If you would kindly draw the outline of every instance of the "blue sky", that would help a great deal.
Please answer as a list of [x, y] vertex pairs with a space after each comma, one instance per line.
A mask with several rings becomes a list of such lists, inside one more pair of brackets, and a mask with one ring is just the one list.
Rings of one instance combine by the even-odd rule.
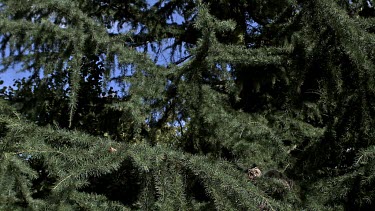
[[[1, 86], [0, 84], [0, 88], [4, 86], [12, 86], [14, 82], [15, 79], [18, 79], [29, 76], [31, 74], [26, 72], [21, 72], [17, 71], [18, 68], [19, 70], [21, 66], [19, 65], [15, 65], [9, 69], [5, 72], [4, 73], [0, 73], [0, 80], [4, 81], [4, 82]], [[1, 60], [1, 56], [0, 58]]]
[[[14, 82], [14, 80], [24, 78], [22, 77], [27, 77], [31, 74], [28, 72], [21, 72], [16, 70], [19, 70], [21, 66], [19, 65], [14, 65], [14, 66], [7, 70], [6, 72], [0, 73], [0, 80], [4, 81], [4, 82], [1, 86], [0, 84], [0, 89], [4, 86], [12, 86]], [[166, 61], [169, 56], [170, 50], [166, 50], [166, 51], [161, 52], [158, 57], [157, 62], [159, 64], [165, 64]], [[181, 23], [180, 22], [182, 21], [182, 17], [181, 17], [177, 14], [176, 13], [173, 17], [175, 22]], [[148, 0], [149, 5], [151, 5], [155, 4], [159, 0]], [[151, 58], [155, 58], [155, 56], [157, 56], [150, 51], [148, 53], [150, 54]], [[165, 42], [169, 42], [167, 39]]]

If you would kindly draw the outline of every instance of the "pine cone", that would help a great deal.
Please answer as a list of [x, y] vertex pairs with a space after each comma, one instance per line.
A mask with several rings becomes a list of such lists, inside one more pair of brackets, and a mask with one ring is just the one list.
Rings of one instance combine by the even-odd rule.
[[248, 176], [250, 180], [253, 180], [260, 177], [262, 174], [261, 170], [257, 167], [252, 168], [248, 169]]

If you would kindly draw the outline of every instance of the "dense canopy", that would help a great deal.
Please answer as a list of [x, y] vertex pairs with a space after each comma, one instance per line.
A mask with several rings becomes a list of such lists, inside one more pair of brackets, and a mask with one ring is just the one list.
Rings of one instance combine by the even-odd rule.
[[30, 76], [14, 81], [14, 86], [0, 86], [0, 210], [295, 210], [375, 210], [375, 76], [375, 2], [371, 0], [178, 0], [0, 0], [0, 75], [27, 72]]

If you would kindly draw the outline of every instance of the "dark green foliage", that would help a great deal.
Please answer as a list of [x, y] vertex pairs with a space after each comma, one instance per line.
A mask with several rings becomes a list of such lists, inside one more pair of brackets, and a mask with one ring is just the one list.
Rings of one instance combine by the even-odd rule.
[[[0, 88], [0, 210], [288, 210], [373, 210], [375, 202], [375, 153], [374, 142], [375, 114], [374, 1], [338, 0], [224, 1], [174, 1], [160, 0], [151, 5], [146, 0], [118, 1], [94, 0], [33, 0], [25, 1], [3, 0], [0, 4], [0, 21], [1, 71], [29, 71], [30, 77], [15, 81], [14, 86]], [[262, 176], [250, 179], [246, 169], [257, 167], [262, 171]]]

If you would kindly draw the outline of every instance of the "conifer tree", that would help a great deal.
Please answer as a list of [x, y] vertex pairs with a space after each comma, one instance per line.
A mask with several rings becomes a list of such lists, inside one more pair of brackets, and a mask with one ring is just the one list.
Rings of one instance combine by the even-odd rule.
[[119, 1], [95, 0], [33, 0], [25, 1], [1, 0], [0, 5], [0, 34], [2, 71], [21, 66], [17, 71], [29, 71], [31, 76], [15, 82], [15, 87], [4, 87], [1, 92], [0, 111], [0, 163], [0, 210], [125, 210], [129, 209], [152, 210], [366, 210], [374, 208], [374, 152], [373, 112], [374, 87], [373, 20], [375, 13], [372, 1], [325, 0], [241, 1], [174, 1], [160, 0], [152, 4], [144, 0]]

